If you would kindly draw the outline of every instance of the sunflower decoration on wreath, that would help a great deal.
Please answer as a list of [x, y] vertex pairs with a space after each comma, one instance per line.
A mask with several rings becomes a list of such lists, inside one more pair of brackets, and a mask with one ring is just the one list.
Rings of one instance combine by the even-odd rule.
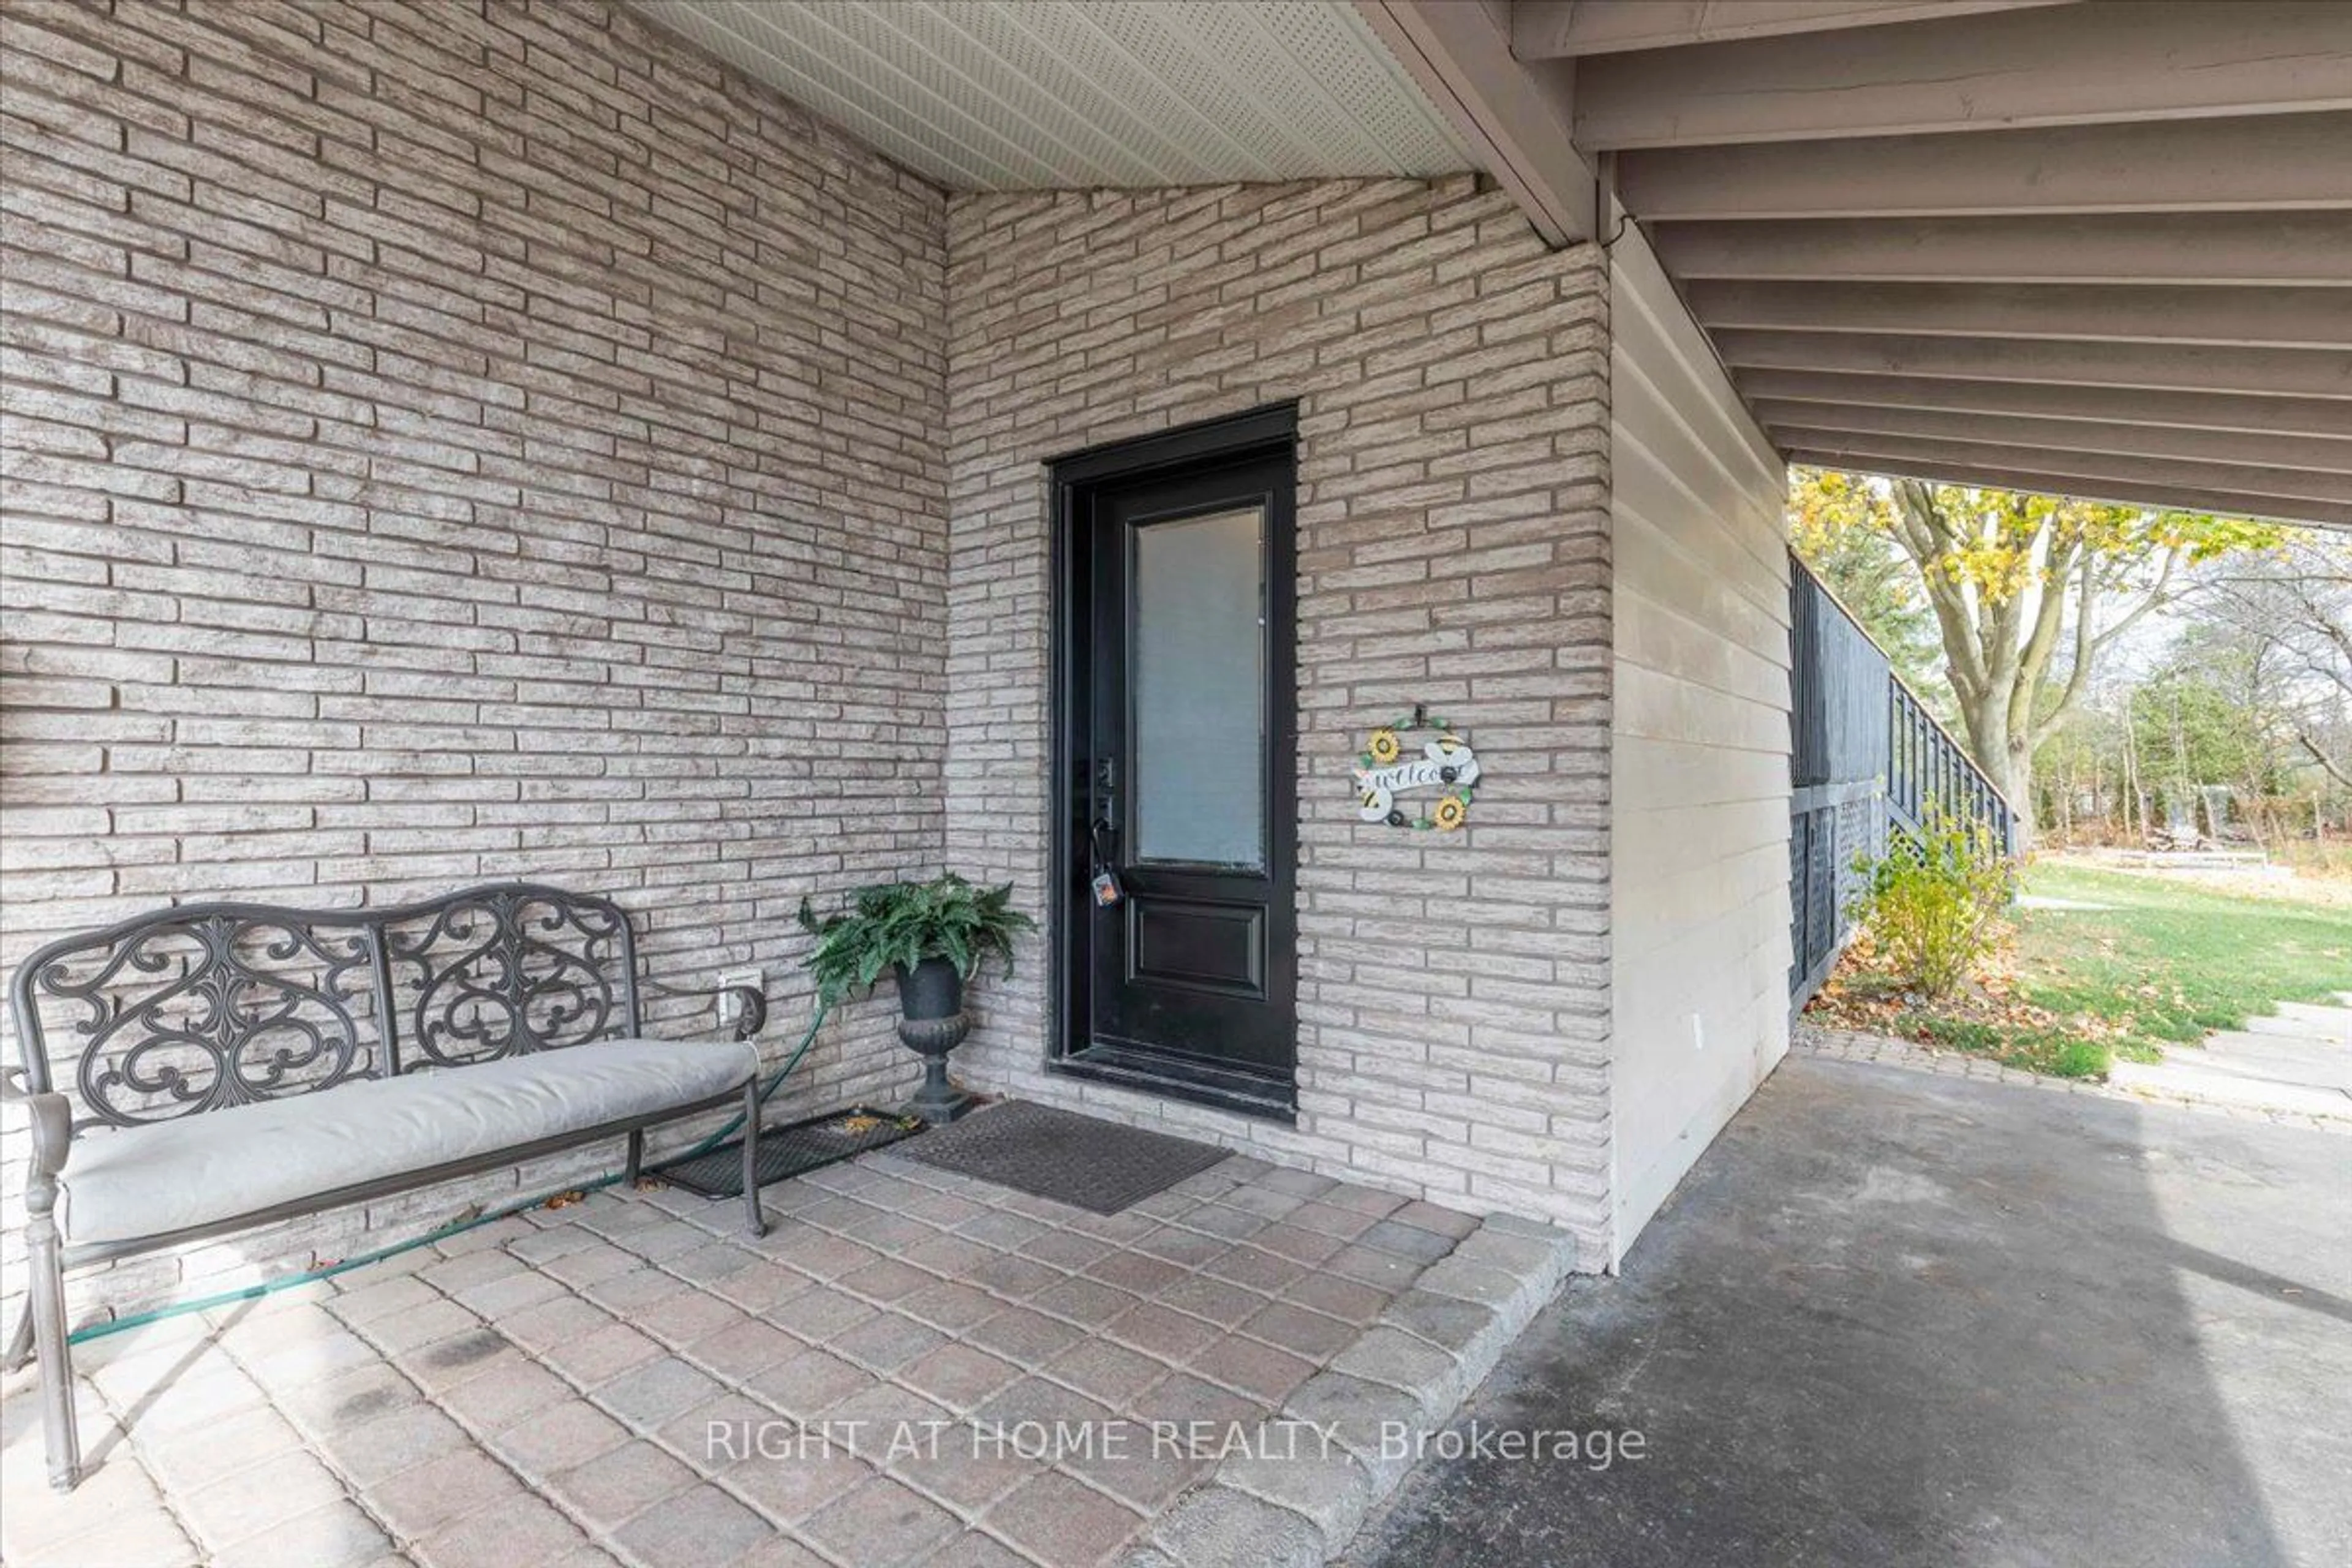
[[[1480, 768], [1470, 744], [1445, 721], [1417, 705], [1413, 712], [1370, 731], [1354, 773], [1360, 816], [1363, 821], [1420, 830], [1457, 831], [1465, 825]], [[1417, 816], [1398, 803], [1400, 794], [1427, 789], [1439, 792]], [[1410, 737], [1434, 731], [1409, 756]]]

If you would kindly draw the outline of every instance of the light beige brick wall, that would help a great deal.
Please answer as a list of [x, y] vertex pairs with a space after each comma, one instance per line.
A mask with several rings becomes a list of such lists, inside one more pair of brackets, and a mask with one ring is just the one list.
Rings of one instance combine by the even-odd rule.
[[[934, 189], [631, 16], [596, 4], [80, 4], [9, 0], [5, 19], [5, 563], [0, 775], [6, 808], [0, 955], [11, 963], [41, 936], [194, 897], [346, 907], [518, 875], [612, 892], [636, 913], [652, 968], [667, 978], [764, 963], [776, 1005], [770, 1049], [787, 1047], [810, 1015], [790, 918], [799, 898], [938, 864], [944, 662], [944, 199]], [[608, 1161], [610, 1152], [152, 1262], [76, 1295], [121, 1307], [336, 1257]], [[806, 1070], [803, 1102], [897, 1096], [914, 1076], [879, 1002], [832, 1025]], [[20, 1290], [22, 1131], [12, 1115], [4, 1149], [6, 1294]]]
[[[959, 1069], [990, 1087], [1178, 1128], [1472, 1209], [1513, 1209], [1565, 1222], [1605, 1261], [1608, 1216], [1610, 575], [1606, 288], [1596, 247], [1548, 253], [1507, 198], [1464, 178], [1150, 192], [961, 196], [950, 205], [950, 667], [947, 858], [971, 874], [1015, 879], [1027, 907], [1045, 913], [1048, 589], [1047, 461], [1077, 449], [1281, 401], [1299, 401], [1300, 1115], [1295, 1130], [1052, 1076], [1043, 1068], [1046, 965], [1042, 942], [1027, 945], [1019, 979], [976, 987], [980, 1023]], [[1357, 821], [1349, 773], [1364, 731], [1422, 700], [1468, 730], [1485, 768], [1470, 827], [1459, 836], [1410, 835]]]
[[[1037, 909], [1045, 854], [1045, 460], [1078, 447], [1284, 399], [1301, 401], [1302, 1116], [1297, 1131], [1075, 1085], [1040, 1071], [1045, 963], [1033, 944], [1017, 982], [975, 988], [982, 1023], [961, 1066], [987, 1085], [1180, 1126], [1461, 1205], [1549, 1215], [1597, 1239], [1607, 1215], [1609, 576], [1605, 293], [1595, 252], [1545, 253], [1505, 199], [1465, 180], [968, 199], [957, 203], [688, 47], [604, 5], [9, 5], [4, 38], [0, 561], [0, 962], [55, 932], [196, 897], [352, 906], [518, 875], [611, 891], [637, 912], [652, 967], [666, 976], [766, 965], [780, 1052], [809, 1015], [790, 916], [800, 897], [946, 865], [1016, 880]], [[125, 1267], [75, 1291], [84, 1318], [344, 1256], [605, 1166], [594, 1152]], [[1470, 832], [1441, 842], [1357, 825], [1346, 773], [1363, 726], [1420, 699], [1469, 727], [1489, 768]], [[895, 1097], [913, 1077], [882, 998], [835, 1022], [803, 1073], [801, 1103]], [[0, 1145], [0, 1310], [21, 1288], [21, 1129]]]

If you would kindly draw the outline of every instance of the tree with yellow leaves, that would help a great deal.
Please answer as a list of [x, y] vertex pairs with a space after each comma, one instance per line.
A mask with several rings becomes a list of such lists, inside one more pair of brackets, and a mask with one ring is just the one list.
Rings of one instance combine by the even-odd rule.
[[2103, 654], [2145, 616], [2174, 597], [2184, 567], [2231, 551], [2275, 547], [2281, 531], [2266, 523], [2052, 496], [1799, 468], [1791, 475], [1790, 521], [1791, 542], [1808, 562], [1829, 554], [1853, 531], [1869, 531], [1890, 540], [1916, 567], [1941, 642], [1947, 672], [1974, 761], [2017, 810], [2021, 837], [2032, 842], [2034, 752], [2074, 711]]

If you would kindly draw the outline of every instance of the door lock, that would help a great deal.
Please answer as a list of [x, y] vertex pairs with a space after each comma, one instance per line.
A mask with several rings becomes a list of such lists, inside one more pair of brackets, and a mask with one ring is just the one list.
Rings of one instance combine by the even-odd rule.
[[1099, 817], [1089, 826], [1088, 847], [1091, 873], [1090, 890], [1097, 908], [1111, 908], [1123, 901], [1123, 889], [1117, 873], [1115, 859], [1106, 847], [1114, 831], [1108, 820]]

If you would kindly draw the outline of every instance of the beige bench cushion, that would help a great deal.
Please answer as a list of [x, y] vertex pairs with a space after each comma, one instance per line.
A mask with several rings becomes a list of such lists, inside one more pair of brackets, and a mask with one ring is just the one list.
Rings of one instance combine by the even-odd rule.
[[81, 1245], [154, 1236], [242, 1215], [359, 1184], [407, 1173], [712, 1098], [742, 1086], [759, 1068], [757, 1050], [750, 1043], [622, 1040], [593, 1043], [464, 1067], [407, 1073], [394, 1079], [350, 1082], [328, 1090], [76, 1138], [61, 1183], [65, 1196], [60, 1214], [68, 1243]]

